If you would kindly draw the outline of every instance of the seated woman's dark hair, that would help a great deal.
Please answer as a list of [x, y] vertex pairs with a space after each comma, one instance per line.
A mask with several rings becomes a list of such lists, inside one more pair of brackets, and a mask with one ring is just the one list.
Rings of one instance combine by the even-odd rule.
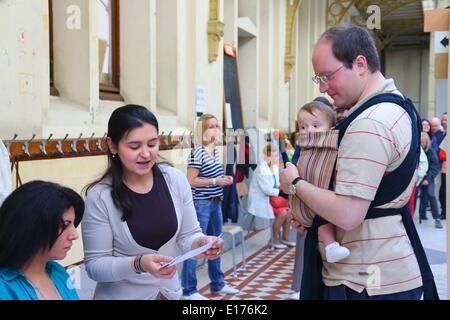
[[84, 210], [84, 202], [80, 195], [71, 189], [51, 182], [39, 181], [31, 181], [18, 188], [7, 197], [0, 208], [0, 267], [20, 270], [38, 254], [42, 251], [49, 250], [54, 244], [64, 228], [63, 214], [69, 209], [73, 207], [75, 212], [74, 226], [78, 226], [83, 216]]

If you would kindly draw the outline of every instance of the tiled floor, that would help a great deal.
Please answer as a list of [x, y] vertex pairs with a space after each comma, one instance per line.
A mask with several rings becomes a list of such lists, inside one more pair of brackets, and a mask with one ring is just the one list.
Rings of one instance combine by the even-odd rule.
[[227, 295], [209, 294], [209, 285], [206, 285], [198, 291], [210, 299], [216, 300], [220, 299], [225, 300], [283, 300], [288, 299], [289, 294], [291, 293], [292, 273], [294, 262], [295, 248], [290, 248], [279, 250], [271, 250], [266, 246], [254, 254], [250, 257], [245, 270], [241, 269], [238, 271], [236, 279], [232, 274], [232, 269], [225, 273], [226, 278], [229, 285], [240, 290], [239, 294], [235, 295]]

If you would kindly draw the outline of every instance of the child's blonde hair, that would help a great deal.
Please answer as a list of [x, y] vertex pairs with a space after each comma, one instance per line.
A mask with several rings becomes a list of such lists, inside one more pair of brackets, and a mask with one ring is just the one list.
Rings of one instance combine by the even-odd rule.
[[421, 132], [421, 138], [425, 138], [426, 142], [426, 147], [425, 145], [424, 151], [428, 151], [430, 149], [432, 145], [431, 140], [428, 134], [429, 133], [423, 132]]

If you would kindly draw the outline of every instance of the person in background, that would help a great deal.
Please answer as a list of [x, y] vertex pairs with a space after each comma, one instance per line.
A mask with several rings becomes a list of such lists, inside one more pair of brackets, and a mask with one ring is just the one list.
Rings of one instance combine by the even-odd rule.
[[429, 120], [425, 118], [422, 118], [422, 131], [426, 133], [430, 136], [430, 140], [431, 138], [431, 125]]
[[[441, 221], [446, 219], [446, 151], [442, 146], [439, 150], [438, 156], [441, 166], [441, 183], [439, 191], [439, 200], [441, 207], [441, 212], [440, 217]], [[447, 132], [447, 112], [442, 113], [441, 122], [444, 132], [444, 136], [446, 136]]]
[[[199, 119], [196, 126], [195, 143], [188, 159], [187, 172], [187, 176], [191, 189], [196, 213], [201, 229], [204, 233], [209, 235], [218, 236], [222, 233], [223, 219], [221, 205], [223, 194], [223, 187], [233, 184], [233, 178], [230, 176], [225, 176], [219, 156], [219, 152], [217, 145], [220, 141], [221, 131], [217, 118], [210, 114], [203, 114]], [[206, 300], [207, 298], [197, 292], [196, 261], [190, 258], [183, 263], [182, 277], [183, 299], [188, 300]], [[217, 259], [208, 261], [208, 274], [211, 281], [210, 286], [211, 292], [215, 294], [236, 294], [240, 291], [231, 287], [224, 282], [224, 274], [221, 269], [221, 258]]]
[[419, 212], [421, 220], [427, 220], [426, 213], [426, 209], [429, 201], [430, 203], [433, 219], [435, 219], [435, 227], [440, 229], [444, 227], [441, 224], [437, 201], [435, 193], [435, 186], [434, 179], [439, 171], [439, 165], [436, 153], [431, 146], [431, 141], [427, 133], [422, 132], [421, 137], [421, 146], [424, 150], [427, 156], [428, 164], [428, 170], [425, 175], [422, 181], [421, 186], [420, 199]]
[[[258, 164], [249, 187], [248, 206], [247, 208], [248, 212], [256, 216], [267, 219], [274, 219], [272, 227], [272, 246], [276, 249], [284, 249], [288, 246], [295, 246], [295, 243], [289, 241], [290, 230], [292, 217], [290, 211], [287, 200], [280, 191], [279, 186], [278, 148], [272, 143], [268, 143], [263, 149], [263, 160]], [[282, 234], [280, 240], [280, 229], [282, 229]]]
[[447, 112], [444, 112], [442, 115], [441, 120], [441, 124], [443, 129], [446, 134], [447, 130]]
[[439, 200], [441, 207], [441, 212], [440, 217], [441, 221], [446, 219], [446, 152], [443, 148], [439, 148], [439, 150], [438, 159], [441, 165], [441, 183], [439, 191]]
[[78, 233], [76, 229], [82, 219], [84, 210], [84, 203], [82, 199], [75, 191], [51, 182], [39, 181], [31, 181], [19, 187], [7, 197], [0, 209], [0, 300], [79, 300], [78, 296], [64, 267], [53, 260], [63, 260], [72, 246], [72, 242], [78, 238]]
[[223, 247], [223, 241], [213, 236], [207, 236], [202, 233], [196, 215], [189, 184], [184, 174], [179, 170], [158, 161], [159, 147], [159, 126], [155, 115], [145, 107], [137, 105], [125, 105], [113, 111], [108, 122], [107, 140], [109, 165], [101, 179], [87, 186], [86, 207], [82, 227], [86, 270], [90, 278], [97, 282], [93, 299], [116, 300], [171, 300], [180, 299], [182, 293], [175, 265], [163, 267], [162, 264], [171, 261], [177, 254], [177, 247], [184, 253], [210, 243], [214, 243], [211, 248], [195, 258], [217, 259]]
[[430, 124], [430, 131], [432, 139], [436, 139], [436, 143], [433, 145], [433, 149], [434, 147], [436, 153], [438, 153], [438, 149], [445, 136], [445, 132], [442, 127], [440, 118], [436, 117], [435, 117], [431, 119]]
[[11, 193], [12, 189], [12, 181], [11, 174], [10, 161], [8, 151], [0, 138], [0, 206], [7, 196]]
[[417, 170], [417, 180], [410, 197], [409, 204], [409, 209], [412, 217], [414, 216], [418, 194], [418, 189], [424, 177], [428, 170], [428, 160], [426, 155], [425, 152], [421, 146], [420, 151], [420, 153], [419, 162]]

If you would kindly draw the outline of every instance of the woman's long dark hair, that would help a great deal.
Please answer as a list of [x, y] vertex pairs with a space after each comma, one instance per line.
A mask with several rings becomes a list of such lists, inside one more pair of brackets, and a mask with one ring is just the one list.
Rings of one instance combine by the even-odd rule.
[[41, 251], [50, 250], [65, 227], [63, 219], [64, 212], [73, 207], [75, 212], [74, 226], [78, 226], [83, 216], [84, 210], [84, 202], [80, 195], [73, 190], [51, 182], [39, 181], [31, 181], [18, 188], [7, 197], [0, 208], [0, 267], [21, 270]]
[[[141, 127], [145, 124], [149, 124], [155, 127], [159, 135], [159, 129], [158, 122], [154, 114], [146, 108], [142, 106], [129, 104], [118, 108], [112, 113], [108, 122], [108, 131], [107, 135], [115, 145], [118, 145], [120, 140], [132, 130]], [[122, 219], [124, 222], [132, 215], [132, 202], [128, 191], [126, 193], [127, 188], [123, 181], [123, 168], [122, 163], [118, 155], [114, 157], [108, 147], [108, 159], [109, 163], [108, 168], [101, 178], [90, 184], [85, 189], [86, 196], [91, 188], [107, 177], [111, 177], [111, 194], [114, 204], [123, 212]], [[161, 173], [160, 167], [156, 163], [152, 169], [154, 173]]]

